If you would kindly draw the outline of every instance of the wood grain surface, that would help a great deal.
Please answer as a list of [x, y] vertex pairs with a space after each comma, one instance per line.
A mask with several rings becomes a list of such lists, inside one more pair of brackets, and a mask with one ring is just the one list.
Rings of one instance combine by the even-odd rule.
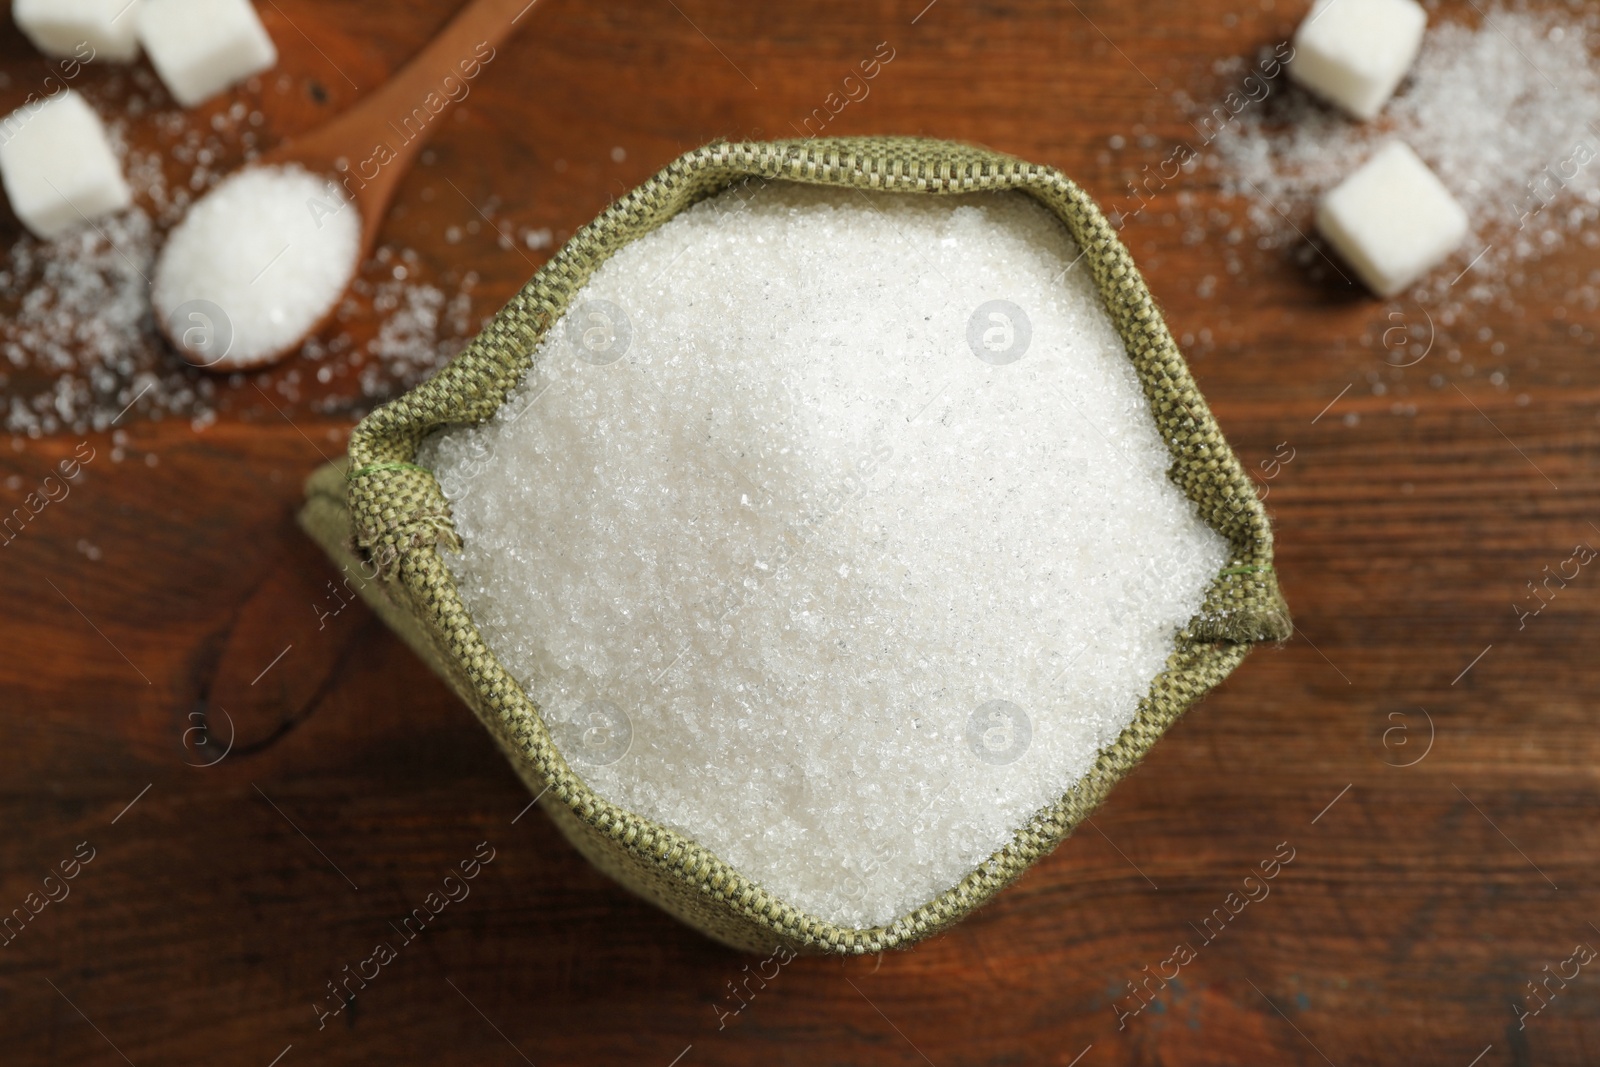
[[[1519, 1026], [1527, 983], [1570, 970], [1576, 945], [1600, 945], [1600, 740], [1593, 729], [1600, 576], [1588, 566], [1519, 627], [1526, 585], [1600, 537], [1595, 313], [1568, 295], [1594, 265], [1581, 248], [1546, 258], [1517, 291], [1519, 310], [1491, 310], [1402, 371], [1377, 339], [1395, 310], [1282, 255], [1224, 239], [1240, 212], [1203, 168], [1166, 187], [1125, 233], [1230, 440], [1270, 490], [1282, 579], [1301, 633], [1281, 648], [1264, 648], [1179, 724], [1081, 832], [987, 909], [914, 951], [875, 958], [794, 960], [764, 984], [744, 981], [760, 962], [722, 949], [619, 889], [584, 863], [546, 821], [467, 710], [358, 604], [332, 613], [334, 571], [293, 524], [304, 476], [338, 450], [370, 397], [289, 364], [219, 384], [214, 424], [131, 413], [112, 435], [62, 433], [0, 445], [7, 509], [81, 447], [93, 453], [73, 487], [1, 551], [0, 914], [21, 906], [66, 862], [77, 876], [0, 950], [0, 1061], [9, 1064], [834, 1064], [1573, 1064], [1600, 1059], [1600, 974], [1584, 969]], [[829, 133], [908, 133], [972, 140], [1061, 168], [1113, 206], [1131, 179], [1193, 133], [1176, 92], [1204, 102], [1231, 88], [1217, 64], [1287, 38], [1306, 3], [805, 0], [775, 5], [711, 0], [541, 0], [401, 187], [382, 240], [417, 251], [421, 279], [477, 274], [472, 314], [490, 315], [548, 255], [474, 225], [486, 203], [507, 227], [550, 228], [559, 241], [677, 154], [712, 139], [790, 135], [884, 41], [895, 58], [828, 126]], [[310, 128], [379, 84], [451, 16], [453, 1], [264, 0], [259, 9], [283, 56], [266, 83], [205, 105], [196, 122], [241, 100], [264, 113], [263, 145]], [[314, 1005], [483, 841], [494, 854], [454, 903], [322, 1029]], [[49, 68], [8, 25], [0, 34], [0, 108], [12, 108]], [[1208, 943], [1199, 928], [1285, 842], [1294, 859]], [[1137, 1016], [1129, 984], [1161, 970], [1184, 943], [1194, 956]], [[111, 95], [116, 71], [88, 69], [84, 88]], [[358, 313], [341, 327], [363, 344], [375, 322]], [[131, 141], [160, 145], [154, 121], [134, 121]]]

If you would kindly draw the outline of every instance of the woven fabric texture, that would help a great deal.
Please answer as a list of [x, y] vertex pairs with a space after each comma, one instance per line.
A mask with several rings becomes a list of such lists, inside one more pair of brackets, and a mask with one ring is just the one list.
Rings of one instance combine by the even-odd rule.
[[[318, 472], [310, 482], [301, 524], [336, 561], [380, 576], [361, 588], [369, 603], [473, 708], [558, 827], [592, 863], [635, 892], [721, 942], [747, 951], [864, 954], [905, 946], [946, 928], [988, 900], [1066, 838], [1179, 716], [1236, 668], [1255, 641], [1284, 641], [1292, 627], [1273, 572], [1270, 524], [1247, 475], [1224, 439], [1128, 252], [1090, 197], [1060, 172], [977, 147], [911, 137], [715, 144], [682, 156], [578, 232], [491, 321], [477, 338], [433, 378], [366, 417], [352, 434], [348, 460]], [[442, 554], [457, 544], [448, 505], [432, 473], [414, 463], [423, 437], [450, 424], [476, 424], [490, 417], [532, 366], [534, 349], [596, 268], [617, 250], [692, 204], [733, 184], [754, 178], [921, 195], [1014, 190], [1031, 196], [1058, 216], [1081, 249], [1174, 458], [1169, 474], [1233, 551], [1126, 730], [1102, 752], [1088, 775], [1017, 831], [1012, 840], [957, 885], [886, 926], [862, 929], [839, 927], [781, 901], [689, 839], [596, 796], [565, 762], [528, 697], [485, 645], [459, 596]]]

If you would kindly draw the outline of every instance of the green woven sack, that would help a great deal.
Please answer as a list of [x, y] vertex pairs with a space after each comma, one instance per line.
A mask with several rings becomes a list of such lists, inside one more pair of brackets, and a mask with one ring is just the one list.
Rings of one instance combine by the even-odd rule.
[[[310, 479], [301, 525], [350, 574], [368, 576], [361, 593], [382, 618], [472, 707], [554, 822], [586, 858], [628, 888], [724, 944], [752, 952], [871, 953], [907, 945], [944, 929], [989, 899], [1067, 837], [1176, 719], [1240, 664], [1254, 642], [1285, 640], [1292, 629], [1273, 571], [1270, 526], [1249, 479], [1222, 436], [1130, 256], [1088, 194], [1057, 171], [976, 147], [911, 138], [712, 144], [677, 159], [574, 236], [439, 375], [369, 415], [353, 431], [348, 460], [322, 469]], [[1127, 729], [1101, 753], [1087, 776], [1016, 831], [1011, 841], [952, 888], [884, 927], [842, 928], [779, 900], [691, 840], [607, 801], [589, 788], [557, 750], [537, 708], [489, 650], [465, 609], [441, 553], [458, 545], [447, 503], [431, 471], [416, 465], [419, 442], [436, 429], [487, 420], [530, 369], [535, 348], [598, 266], [620, 247], [659, 226], [686, 207], [746, 179], [781, 180], [920, 195], [1019, 190], [1058, 216], [1080, 248], [1141, 381], [1160, 432], [1172, 449], [1171, 479], [1193, 500], [1200, 516], [1231, 543], [1232, 557], [1211, 584], [1202, 610], [1176, 638], [1174, 649]]]

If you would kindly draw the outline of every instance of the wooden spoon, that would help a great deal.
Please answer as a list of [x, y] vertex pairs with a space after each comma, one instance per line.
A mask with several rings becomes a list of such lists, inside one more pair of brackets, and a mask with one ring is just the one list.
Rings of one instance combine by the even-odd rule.
[[[254, 369], [280, 360], [327, 324], [360, 263], [369, 255], [398, 185], [427, 141], [454, 105], [467, 97], [474, 82], [494, 59], [496, 50], [538, 0], [471, 0], [421, 52], [380, 88], [348, 110], [307, 134], [287, 141], [252, 163], [252, 167], [298, 167], [337, 183], [358, 212], [360, 223], [359, 249], [342, 284], [324, 312], [295, 338], [244, 358], [228, 355], [235, 339], [226, 310], [206, 299], [188, 299], [171, 308], [156, 307], [159, 326], [178, 353], [193, 365], [224, 372]], [[161, 286], [163, 264], [158, 262], [155, 289]]]

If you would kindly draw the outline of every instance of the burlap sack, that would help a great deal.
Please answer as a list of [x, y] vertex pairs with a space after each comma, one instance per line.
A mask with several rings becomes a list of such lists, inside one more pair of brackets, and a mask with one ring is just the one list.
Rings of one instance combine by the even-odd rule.
[[[713, 144], [685, 155], [613, 205], [569, 241], [440, 374], [363, 419], [352, 435], [348, 459], [311, 477], [301, 523], [336, 562], [376, 577], [361, 590], [378, 614], [459, 693], [500, 745], [549, 816], [584, 856], [623, 885], [721, 942], [752, 952], [872, 953], [909, 944], [945, 928], [988, 900], [1069, 835], [1184, 710], [1226, 677], [1257, 641], [1281, 641], [1292, 631], [1274, 574], [1269, 523], [1246, 474], [1221, 434], [1126, 249], [1088, 195], [1058, 171], [976, 147], [911, 138]], [[1133, 723], [1100, 755], [1092, 771], [1052, 806], [1037, 813], [1006, 845], [954, 887], [884, 927], [842, 928], [779, 900], [692, 841], [593, 794], [557, 751], [536, 707], [484, 644], [440, 555], [456, 543], [448, 506], [431, 472], [415, 464], [419, 441], [439, 427], [488, 419], [530, 367], [534, 349], [596, 267], [618, 249], [697, 201], [750, 177], [926, 195], [1019, 189], [1058, 215], [1082, 250], [1174, 457], [1170, 477], [1194, 502], [1201, 516], [1231, 543], [1233, 556], [1211, 585], [1203, 610], [1179, 636], [1165, 670], [1153, 680]]]

